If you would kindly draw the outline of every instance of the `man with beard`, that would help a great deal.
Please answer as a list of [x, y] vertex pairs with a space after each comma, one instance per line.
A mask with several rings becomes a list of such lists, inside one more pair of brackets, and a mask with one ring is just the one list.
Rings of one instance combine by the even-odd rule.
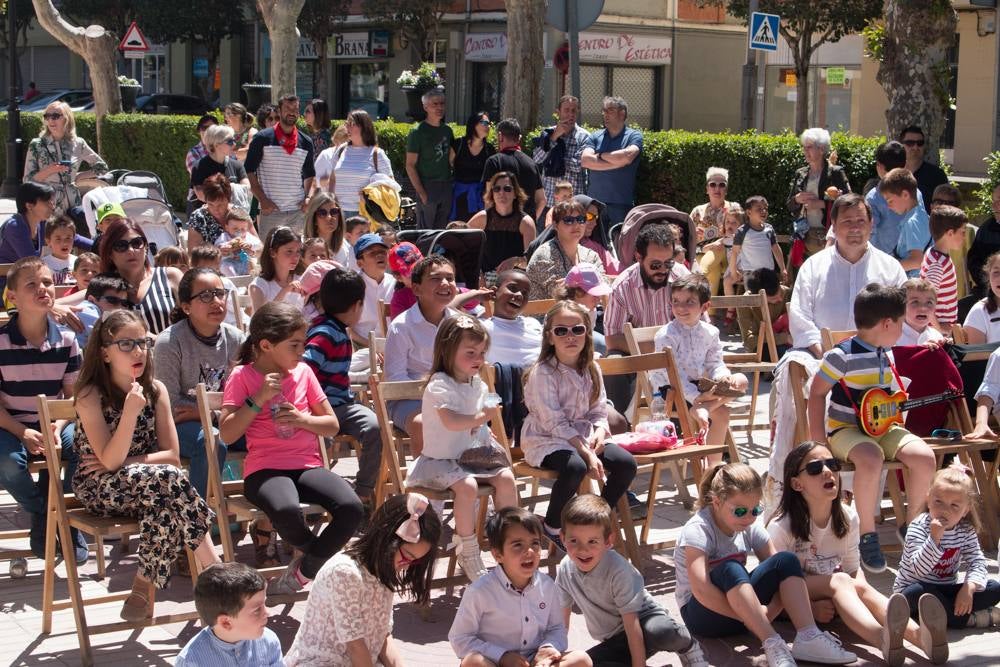
[[832, 228], [836, 243], [807, 258], [797, 275], [789, 307], [789, 324], [794, 348], [807, 349], [818, 359], [822, 357], [820, 329], [824, 328], [843, 330], [855, 328], [853, 309], [854, 297], [869, 283], [878, 283], [884, 286], [901, 286], [907, 279], [899, 261], [874, 247], [869, 242], [872, 232], [871, 210], [860, 194], [848, 193], [837, 198], [831, 209]]
[[[662, 326], [672, 319], [670, 282], [690, 273], [683, 265], [674, 263], [675, 235], [668, 225], [654, 222], [646, 224], [639, 232], [635, 247], [636, 262], [623, 271], [614, 282], [604, 317], [604, 329], [608, 350], [608, 356], [628, 356], [624, 330], [627, 321], [634, 327]], [[604, 379], [608, 397], [619, 412], [625, 412], [632, 395], [631, 385], [635, 378], [628, 376], [615, 376]]]

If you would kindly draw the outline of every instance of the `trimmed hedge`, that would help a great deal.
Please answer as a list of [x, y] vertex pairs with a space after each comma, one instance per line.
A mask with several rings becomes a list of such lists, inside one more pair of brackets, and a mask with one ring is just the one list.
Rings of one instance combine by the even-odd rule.
[[[738, 134], [713, 134], [671, 130], [645, 133], [636, 192], [639, 202], [661, 201], [686, 211], [707, 200], [704, 175], [709, 166], [727, 167], [731, 173], [728, 199], [742, 203], [750, 195], [763, 194], [770, 203], [771, 222], [779, 233], [789, 233], [791, 218], [784, 205], [795, 170], [805, 164], [797, 138], [793, 134], [770, 135], [753, 132]], [[176, 209], [182, 210], [188, 185], [184, 161], [187, 151], [197, 142], [196, 117], [134, 114], [106, 116], [102, 155], [111, 167], [148, 170], [159, 174]], [[882, 138], [865, 138], [835, 132], [833, 145], [854, 189], [859, 190], [869, 178], [874, 177], [874, 151]], [[389, 121], [376, 121], [380, 145], [387, 153], [397, 173], [404, 173], [406, 137], [413, 125]], [[77, 133], [97, 148], [93, 114], [76, 114]], [[40, 113], [22, 114], [22, 137], [36, 137], [41, 128]], [[1000, 153], [990, 163], [991, 183], [1000, 180]], [[6, 114], [0, 112], [0, 143], [6, 143]], [[523, 143], [528, 148], [538, 129], [528, 132]], [[464, 136], [464, 126], [452, 124], [455, 136]], [[0, 178], [4, 175], [5, 165], [0, 160]]]

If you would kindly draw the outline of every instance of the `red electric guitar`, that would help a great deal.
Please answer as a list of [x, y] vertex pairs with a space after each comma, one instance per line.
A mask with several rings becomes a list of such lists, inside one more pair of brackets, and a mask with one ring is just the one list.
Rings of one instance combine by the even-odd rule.
[[890, 394], [883, 389], [876, 387], [866, 391], [862, 398], [858, 416], [861, 427], [865, 433], [873, 437], [878, 437], [884, 434], [892, 424], [904, 424], [903, 412], [910, 409], [961, 398], [964, 394], [951, 389], [941, 393], [909, 400], [905, 391], [898, 391]]

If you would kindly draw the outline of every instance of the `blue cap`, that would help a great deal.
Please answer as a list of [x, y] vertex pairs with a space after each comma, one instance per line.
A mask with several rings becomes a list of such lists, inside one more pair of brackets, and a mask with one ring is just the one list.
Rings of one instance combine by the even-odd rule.
[[354, 246], [355, 256], [359, 256], [366, 250], [375, 245], [380, 245], [388, 250], [388, 245], [378, 234], [368, 233], [363, 235], [355, 242]]

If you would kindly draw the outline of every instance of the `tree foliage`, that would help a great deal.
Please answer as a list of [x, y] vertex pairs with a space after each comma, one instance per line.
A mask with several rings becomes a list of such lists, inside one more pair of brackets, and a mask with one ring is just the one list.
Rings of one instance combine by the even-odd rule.
[[59, 7], [61, 13], [82, 26], [97, 22], [120, 39], [132, 21], [136, 19], [138, 2], [134, 0], [62, 0]]
[[448, 0], [362, 0], [361, 5], [365, 17], [401, 34], [408, 40], [412, 56], [411, 63], [414, 67], [421, 61], [433, 61], [432, 41], [436, 39], [440, 22], [444, 14], [453, 3]]
[[314, 87], [319, 97], [328, 101], [330, 97], [327, 87], [327, 61], [326, 52], [329, 39], [339, 30], [347, 16], [352, 0], [306, 0], [300, 15], [300, 30], [303, 35], [312, 41], [318, 55], [317, 64], [314, 73]]
[[[34, 11], [31, 0], [15, 0], [16, 16], [16, 27], [17, 41], [21, 43], [22, 47], [25, 45], [27, 37], [27, 31], [34, 18]], [[0, 0], [0, 48], [6, 49], [8, 45], [8, 0]]]
[[[837, 41], [846, 35], [860, 33], [865, 27], [868, 21], [881, 15], [883, 0], [839, 0], [835, 2], [810, 0], [759, 0], [758, 11], [781, 16], [779, 32], [792, 51], [797, 78], [796, 133], [800, 133], [808, 124], [808, 87], [809, 65], [813, 53], [824, 43]], [[749, 0], [698, 0], [699, 4], [725, 7], [727, 12], [745, 22], [749, 21]]]

